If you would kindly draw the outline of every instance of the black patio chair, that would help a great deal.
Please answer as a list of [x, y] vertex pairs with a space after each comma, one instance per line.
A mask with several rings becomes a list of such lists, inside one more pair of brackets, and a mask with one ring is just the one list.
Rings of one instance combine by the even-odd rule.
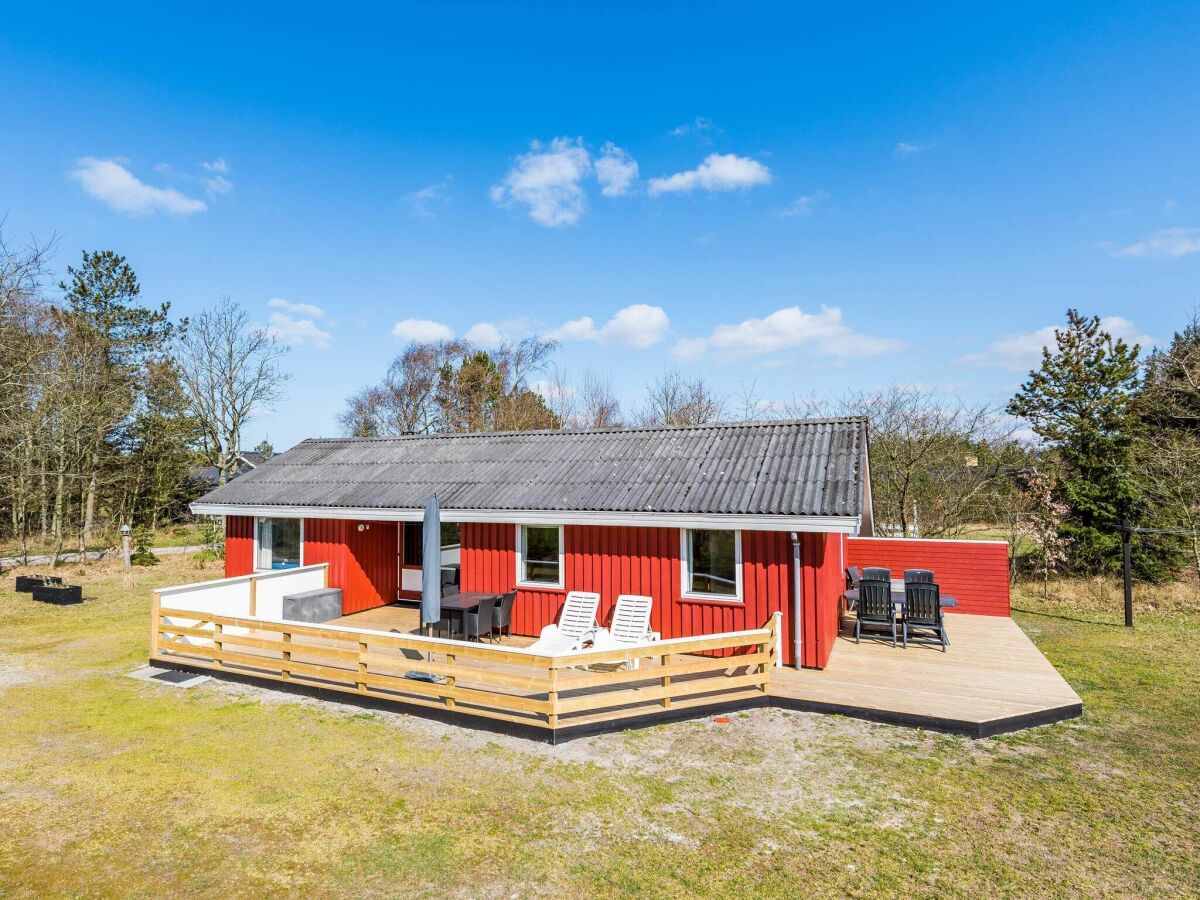
[[856, 608], [855, 636], [856, 644], [861, 642], [863, 626], [884, 626], [890, 629], [893, 648], [897, 643], [897, 623], [895, 607], [892, 601], [890, 581], [864, 578], [859, 585], [858, 602]]
[[891, 577], [890, 569], [877, 567], [868, 567], [863, 570], [862, 580], [876, 580], [890, 583]]
[[931, 632], [941, 645], [944, 653], [948, 644], [943, 613], [940, 603], [940, 590], [937, 584], [929, 583], [909, 583], [905, 587], [905, 600], [902, 616], [903, 643], [906, 648], [910, 629]]
[[906, 584], [915, 583], [933, 584], [935, 581], [934, 573], [932, 570], [918, 569], [906, 569], [904, 573], [904, 580]]
[[514, 590], [502, 595], [499, 602], [495, 607], [492, 622], [492, 632], [499, 632], [499, 636], [502, 641], [506, 630], [510, 629], [511, 621], [511, 612], [518, 591]]
[[464, 640], [474, 639], [480, 641], [486, 635], [490, 637], [492, 632], [493, 615], [498, 599], [493, 597], [481, 601], [475, 610], [466, 612], [464, 618]]
[[850, 566], [845, 569], [846, 585], [848, 589], [853, 589], [857, 587], [862, 578], [859, 568], [856, 566]]

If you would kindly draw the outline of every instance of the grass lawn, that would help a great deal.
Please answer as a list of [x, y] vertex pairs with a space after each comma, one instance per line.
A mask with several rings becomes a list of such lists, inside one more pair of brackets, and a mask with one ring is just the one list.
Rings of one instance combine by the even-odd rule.
[[188, 558], [167, 558], [156, 568], [135, 571], [130, 584], [113, 564], [96, 564], [83, 577], [90, 600], [79, 607], [52, 607], [13, 593], [6, 574], [0, 597], [0, 896], [288, 895], [645, 896], [946, 895], [956, 896], [1183, 895], [1200, 893], [1200, 608], [1194, 591], [1179, 587], [1146, 595], [1134, 633], [1122, 629], [1116, 585], [1070, 583], [1051, 602], [1020, 595], [1018, 621], [1084, 697], [1083, 719], [984, 741], [778, 710], [755, 710], [722, 725], [706, 719], [589, 738], [555, 748], [390, 713], [378, 713], [214, 682], [187, 691], [121, 677], [146, 659], [150, 587], [214, 576]]

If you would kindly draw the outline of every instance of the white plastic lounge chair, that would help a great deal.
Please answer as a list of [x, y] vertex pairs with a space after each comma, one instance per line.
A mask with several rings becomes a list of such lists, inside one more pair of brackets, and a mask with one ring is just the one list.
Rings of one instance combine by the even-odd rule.
[[[660, 634], [651, 630], [650, 623], [653, 601], [651, 597], [638, 595], [620, 595], [615, 606], [610, 629], [598, 629], [594, 637], [592, 650], [606, 650], [640, 646], [660, 639]], [[638, 666], [637, 658], [629, 661], [632, 669]]]
[[568, 593], [557, 624], [550, 624], [543, 628], [537, 641], [530, 645], [529, 650], [547, 655], [564, 654], [582, 649], [584, 641], [593, 639], [596, 632], [596, 614], [600, 599], [599, 593], [573, 591]]

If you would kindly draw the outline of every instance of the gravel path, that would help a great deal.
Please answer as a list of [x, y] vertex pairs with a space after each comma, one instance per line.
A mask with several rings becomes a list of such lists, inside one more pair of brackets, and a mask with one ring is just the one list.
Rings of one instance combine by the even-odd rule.
[[[53, 558], [49, 555], [31, 555], [27, 559], [22, 557], [0, 557], [0, 568], [8, 568], [23, 565], [38, 565], [51, 563]], [[205, 545], [190, 545], [186, 546], [150, 548], [154, 554], [160, 556], [199, 552], [205, 549]], [[121, 550], [88, 551], [83, 558], [90, 560], [102, 559], [119, 555]], [[78, 552], [62, 553], [59, 559], [60, 563], [78, 562], [81, 556]]]

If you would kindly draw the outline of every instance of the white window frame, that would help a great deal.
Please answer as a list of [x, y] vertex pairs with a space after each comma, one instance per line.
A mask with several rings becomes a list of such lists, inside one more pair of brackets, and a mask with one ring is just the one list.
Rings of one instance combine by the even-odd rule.
[[[261, 557], [260, 534], [260, 522], [265, 519], [285, 519], [291, 517], [281, 516], [254, 516], [253, 539], [253, 572], [260, 572], [275, 571], [271, 569], [262, 569], [259, 565]], [[305, 542], [305, 518], [297, 518], [299, 525], [299, 565], [304, 566]]]
[[[564, 526], [526, 525], [519, 524], [515, 526], [516, 532], [516, 582], [517, 586], [535, 589], [563, 589], [565, 574], [565, 555]], [[525, 528], [536, 528], [557, 527], [558, 535], [558, 569], [559, 577], [556, 583], [540, 581], [524, 581], [525, 537]]]
[[695, 530], [725, 530], [723, 529], [700, 529], [680, 529], [681, 598], [736, 604], [744, 603], [742, 551], [742, 530], [734, 530], [735, 575], [736, 583], [734, 596], [698, 592], [689, 590], [691, 583], [691, 547], [690, 534]]

